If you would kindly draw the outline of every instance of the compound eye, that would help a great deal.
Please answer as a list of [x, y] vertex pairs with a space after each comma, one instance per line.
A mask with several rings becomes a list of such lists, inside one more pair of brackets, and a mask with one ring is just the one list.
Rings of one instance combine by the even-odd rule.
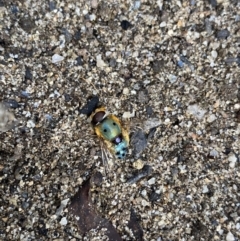
[[102, 121], [106, 113], [104, 112], [106, 111], [101, 111], [97, 112], [93, 117], [92, 120], [92, 124], [95, 125], [96, 125]]
[[117, 145], [122, 142], [123, 138], [122, 140], [122, 135], [121, 134], [114, 139], [112, 141], [113, 144]]

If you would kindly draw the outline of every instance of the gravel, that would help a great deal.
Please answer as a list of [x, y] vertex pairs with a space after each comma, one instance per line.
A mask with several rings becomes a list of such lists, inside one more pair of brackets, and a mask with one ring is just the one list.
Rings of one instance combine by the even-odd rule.
[[[89, 190], [94, 213], [100, 220], [106, 220], [121, 240], [240, 240], [240, 150], [240, 114], [239, 1], [193, 1], [99, 1], [95, 0], [85, 1], [61, 0], [47, 1], [4, 1], [0, 2], [0, 192], [0, 240], [72, 240], [107, 240], [107, 228], [89, 230], [84, 232], [79, 229], [77, 220], [69, 211], [73, 198], [87, 181], [98, 171], [103, 175], [101, 185], [92, 185]], [[103, 164], [99, 141], [93, 133], [88, 120], [89, 110], [87, 103], [91, 97], [98, 99], [113, 113], [129, 125], [130, 135], [135, 137], [134, 146], [130, 145], [128, 158], [122, 161], [110, 159], [107, 174]], [[137, 133], [142, 133], [139, 141]]]

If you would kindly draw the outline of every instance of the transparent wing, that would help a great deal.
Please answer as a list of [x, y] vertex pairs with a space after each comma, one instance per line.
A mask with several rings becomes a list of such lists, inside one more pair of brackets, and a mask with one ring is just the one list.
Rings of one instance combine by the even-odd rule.
[[109, 150], [107, 146], [103, 140], [100, 140], [101, 154], [103, 165], [105, 170], [105, 174], [107, 174], [112, 167], [114, 163], [113, 158], [113, 156]]

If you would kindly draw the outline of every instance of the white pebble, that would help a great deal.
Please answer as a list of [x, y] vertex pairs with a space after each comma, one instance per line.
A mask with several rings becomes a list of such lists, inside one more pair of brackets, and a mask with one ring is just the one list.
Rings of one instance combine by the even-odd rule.
[[88, 14], [88, 10], [86, 9], [85, 8], [82, 12], [84, 16], [85, 15]]
[[235, 238], [233, 234], [229, 231], [227, 234], [226, 239], [226, 241], [235, 241]]
[[131, 118], [135, 116], [135, 112], [133, 111], [132, 113], [128, 112], [124, 112], [122, 118], [126, 118], [124, 119], [128, 118]]
[[177, 80], [177, 76], [170, 74], [168, 77], [169, 80], [171, 84], [175, 83]]
[[57, 64], [55, 63], [61, 62], [64, 58], [64, 57], [57, 54], [54, 54], [52, 57], [52, 63]]
[[156, 180], [154, 177], [152, 178], [149, 180], [148, 179], [148, 184], [151, 185], [155, 184], [155, 180]]
[[105, 66], [106, 65], [102, 59], [101, 55], [99, 55], [96, 57], [97, 63], [97, 67], [101, 67], [100, 68]]
[[124, 88], [123, 90], [123, 94], [126, 95], [130, 94], [129, 93], [129, 89], [128, 88]]
[[234, 109], [237, 110], [239, 110], [240, 108], [240, 104], [238, 103], [234, 105]]
[[193, 105], [188, 106], [187, 111], [198, 119], [202, 119], [204, 116], [206, 112], [207, 111], [203, 109], [198, 106], [198, 105], [195, 104]]
[[215, 157], [219, 156], [218, 155], [218, 152], [214, 149], [210, 151], [210, 156]]
[[133, 9], [136, 10], [141, 6], [141, 1], [135, 1], [134, 4]]
[[240, 223], [237, 223], [236, 225], [236, 229], [239, 230], [240, 230]]
[[96, 19], [96, 15], [94, 14], [93, 14], [89, 15], [89, 17], [90, 21], [94, 21]]
[[60, 222], [61, 225], [66, 225], [68, 222], [66, 218], [67, 217], [63, 217]]
[[35, 127], [35, 123], [31, 120], [30, 119], [27, 123], [27, 127], [30, 128], [34, 128]]
[[144, 206], [150, 206], [149, 202], [147, 202], [147, 201], [143, 199], [142, 202], [142, 206], [146, 207]]
[[91, 3], [92, 8], [95, 8], [96, 9], [98, 5], [98, 1], [96, 0], [92, 0]]
[[214, 49], [211, 53], [211, 54], [214, 59], [217, 58], [218, 55], [216, 51]]
[[148, 120], [144, 121], [143, 126], [144, 131], [149, 131], [149, 130], [158, 126], [161, 125], [161, 120], [160, 120], [157, 118], [149, 118]]
[[237, 161], [237, 157], [234, 155], [232, 155], [228, 157], [229, 162], [229, 166], [232, 168], [234, 168]]
[[166, 25], [167, 25], [165, 21], [164, 21], [160, 23], [160, 27], [166, 27]]
[[148, 191], [144, 190], [141, 192], [142, 196], [147, 196], [147, 192]]
[[208, 187], [206, 186], [208, 185], [204, 185], [202, 191], [202, 193], [208, 193], [209, 191]]
[[207, 121], [210, 123], [214, 122], [217, 118], [214, 114], [212, 114], [208, 117]]

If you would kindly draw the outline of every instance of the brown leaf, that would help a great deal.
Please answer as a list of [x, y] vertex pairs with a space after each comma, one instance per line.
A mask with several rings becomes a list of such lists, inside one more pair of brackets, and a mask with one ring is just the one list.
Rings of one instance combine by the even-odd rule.
[[91, 183], [91, 178], [84, 182], [82, 186], [72, 199], [69, 209], [72, 214], [76, 218], [78, 227], [80, 232], [84, 235], [86, 233], [92, 229], [96, 229], [98, 230], [102, 229], [106, 229], [106, 235], [108, 236], [109, 240], [110, 241], [122, 241], [122, 239], [112, 224], [106, 219], [101, 217], [97, 212], [91, 200], [91, 195], [90, 191]]

